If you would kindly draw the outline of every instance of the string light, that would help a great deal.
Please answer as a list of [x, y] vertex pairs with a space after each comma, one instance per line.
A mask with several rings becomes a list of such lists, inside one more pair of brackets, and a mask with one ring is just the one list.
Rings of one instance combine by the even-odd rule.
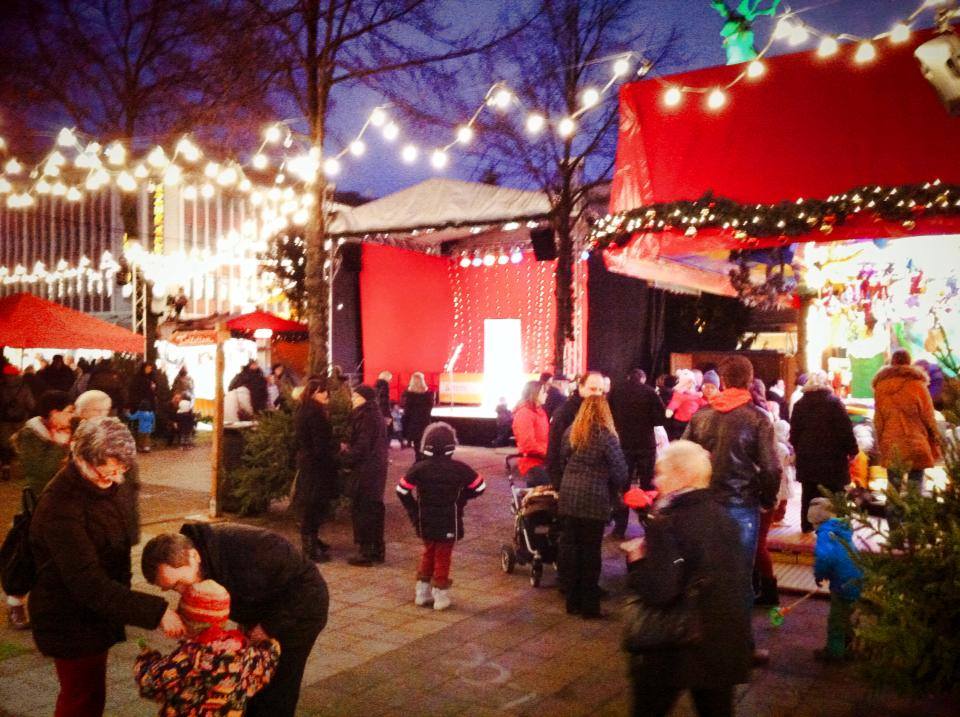
[[358, 139], [351, 142], [349, 146], [349, 150], [352, 155], [356, 157], [360, 157], [364, 155], [366, 150], [366, 146], [364, 142]]
[[82, 193], [75, 187], [70, 187], [67, 192], [65, 196], [68, 201], [75, 202], [79, 201], [82, 197]]
[[457, 142], [461, 144], [466, 145], [470, 143], [474, 136], [474, 130], [468, 125], [463, 125], [457, 129], [456, 138]]
[[568, 138], [572, 136], [576, 129], [576, 123], [571, 117], [563, 117], [557, 125], [557, 132], [560, 137], [564, 138]]
[[817, 55], [822, 58], [826, 58], [832, 56], [838, 52], [839, 46], [838, 42], [834, 37], [827, 35], [822, 38], [817, 51]]
[[117, 185], [122, 191], [129, 192], [136, 190], [137, 186], [136, 180], [134, 178], [128, 171], [121, 171], [117, 177]]
[[270, 125], [265, 129], [264, 136], [267, 143], [275, 144], [281, 140], [282, 134], [279, 125]]
[[382, 134], [385, 140], [392, 142], [392, 141], [396, 140], [399, 135], [399, 127], [393, 122], [389, 122], [383, 127]]
[[868, 41], [864, 41], [859, 45], [855, 54], [854, 58], [857, 63], [863, 64], [871, 62], [876, 58], [876, 49], [872, 42]]
[[809, 32], [805, 26], [802, 23], [792, 27], [789, 38], [789, 44], [792, 46], [798, 46], [808, 41], [809, 39]]
[[663, 102], [669, 107], [674, 107], [678, 105], [682, 98], [682, 93], [680, 89], [676, 87], [670, 87], [664, 94]]
[[206, 199], [209, 199], [213, 197], [215, 191], [213, 185], [206, 183], [202, 185], [200, 192], [202, 197]]
[[204, 169], [204, 174], [207, 178], [214, 179], [218, 177], [220, 173], [221, 169], [219, 163], [214, 162], [210, 161], [212, 162], [208, 162]]
[[628, 58], [620, 58], [613, 64], [613, 73], [614, 77], [619, 78], [624, 76], [630, 71], [630, 63]]
[[192, 201], [196, 200], [197, 196], [197, 188], [193, 185], [189, 185], [184, 188], [183, 195], [185, 200]]
[[149, 176], [149, 172], [146, 167], [142, 164], [137, 164], [134, 169], [134, 177], [139, 179], [143, 179]]
[[723, 90], [717, 88], [710, 92], [707, 99], [707, 104], [710, 109], [716, 110], [721, 108], [727, 103], [727, 97]]
[[78, 143], [75, 135], [71, 129], [66, 128], [62, 128], [58, 134], [56, 142], [58, 146], [65, 147], [73, 147]]
[[107, 160], [110, 165], [119, 167], [124, 165], [126, 161], [126, 148], [119, 142], [112, 142], [107, 148], [105, 152]]
[[164, 167], [169, 162], [162, 147], [158, 145], [147, 155], [147, 162], [152, 166], [158, 168]]
[[527, 132], [533, 135], [539, 134], [543, 129], [545, 125], [545, 118], [542, 114], [536, 113], [531, 113], [527, 116], [525, 125]]
[[584, 90], [581, 97], [581, 104], [584, 109], [588, 109], [594, 107], [599, 103], [601, 95], [597, 89], [592, 87]]
[[335, 176], [339, 174], [341, 170], [341, 164], [339, 160], [331, 157], [324, 161], [324, 173], [328, 176]]
[[178, 142], [176, 146], [176, 153], [184, 158], [187, 162], [196, 162], [200, 157], [200, 149], [187, 137], [182, 137]]
[[377, 106], [371, 113], [369, 120], [372, 125], [376, 127], [382, 127], [387, 121], [387, 116], [383, 109]]
[[177, 165], [171, 164], [164, 170], [163, 180], [165, 185], [173, 186], [178, 184], [182, 177], [182, 169]]
[[262, 170], [266, 169], [269, 163], [268, 157], [264, 154], [259, 152], [254, 154], [251, 161], [253, 167], [258, 170]]
[[759, 78], [765, 73], [766, 69], [764, 63], [760, 60], [754, 60], [747, 66], [747, 76], [753, 79]]
[[447, 153], [441, 150], [435, 150], [431, 155], [431, 165], [437, 170], [443, 169], [448, 165], [449, 157]]
[[22, 166], [16, 158], [12, 158], [6, 162], [4, 166], [4, 170], [7, 174], [14, 175], [18, 175], [22, 170]]
[[408, 163], [413, 163], [417, 158], [418, 154], [418, 150], [416, 146], [412, 144], [406, 144], [401, 151], [401, 156], [404, 162]]
[[898, 22], [893, 27], [890, 32], [889, 38], [892, 43], [897, 44], [905, 42], [909, 39], [911, 33], [911, 29], [909, 25], [903, 22]]
[[493, 94], [491, 100], [492, 104], [497, 108], [501, 110], [506, 110], [509, 106], [513, 98], [512, 93], [507, 89], [502, 87]]

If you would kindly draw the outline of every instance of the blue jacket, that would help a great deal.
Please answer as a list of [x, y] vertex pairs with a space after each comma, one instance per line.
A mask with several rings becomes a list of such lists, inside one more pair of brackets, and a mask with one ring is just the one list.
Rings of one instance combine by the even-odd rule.
[[154, 412], [142, 410], [129, 414], [129, 419], [137, 421], [138, 426], [137, 429], [138, 433], [143, 434], [152, 434], [154, 429], [155, 420], [155, 416]]
[[832, 518], [819, 525], [816, 531], [817, 537], [815, 552], [814, 577], [818, 580], [829, 580], [831, 593], [838, 593], [844, 600], [855, 601], [860, 597], [863, 573], [850, 554], [857, 552], [852, 540], [852, 530], [848, 523], [836, 518]]

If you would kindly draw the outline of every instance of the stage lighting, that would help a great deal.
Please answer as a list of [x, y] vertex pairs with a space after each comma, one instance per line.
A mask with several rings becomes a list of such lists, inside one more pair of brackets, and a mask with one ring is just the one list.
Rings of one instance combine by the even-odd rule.
[[949, 114], [960, 115], [960, 37], [949, 32], [939, 35], [917, 47], [914, 53], [920, 63], [922, 73], [938, 93]]

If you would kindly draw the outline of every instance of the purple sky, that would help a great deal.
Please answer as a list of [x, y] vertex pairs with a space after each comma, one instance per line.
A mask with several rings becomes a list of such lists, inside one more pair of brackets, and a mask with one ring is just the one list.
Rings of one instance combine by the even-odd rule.
[[[723, 22], [706, 0], [638, 0], [648, 11], [653, 25], [667, 32], [673, 22], [680, 31], [686, 62], [682, 65], [661, 68], [661, 72], [676, 72], [721, 64], [725, 62], [720, 33]], [[887, 31], [898, 20], [910, 14], [921, 0], [795, 0], [789, 6], [795, 11], [802, 11], [802, 18], [811, 25], [826, 32], [870, 36]], [[429, 161], [423, 154], [413, 167], [403, 163], [398, 155], [403, 139], [389, 146], [375, 132], [369, 138], [367, 154], [360, 161], [346, 157], [338, 184], [339, 188], [356, 191], [370, 197], [382, 196], [439, 174], [430, 168]], [[341, 95], [332, 124], [346, 134], [355, 132], [378, 100], [377, 96], [369, 93], [354, 93], [347, 97]], [[451, 153], [451, 163], [442, 175], [473, 180], [476, 167], [470, 157]], [[758, 48], [766, 43], [773, 26], [769, 18], [760, 18], [754, 24]], [[793, 47], [782, 41], [775, 42], [773, 50], [775, 54], [808, 50], [816, 47], [816, 41], [812, 40], [805, 45]], [[479, 6], [494, 9], [502, 2], [515, 3], [519, 0], [490, 0], [490, 4]], [[419, 144], [414, 128], [403, 127], [408, 130], [406, 140]], [[450, 116], [451, 137], [455, 126], [466, 118]], [[921, 18], [921, 24], [932, 24], [932, 13], [928, 10]], [[607, 101], [615, 101], [615, 93], [611, 93]], [[485, 88], [478, 90], [478, 103]], [[491, 84], [496, 78], [491, 78], [481, 84]], [[727, 0], [731, 6], [738, 0]]]

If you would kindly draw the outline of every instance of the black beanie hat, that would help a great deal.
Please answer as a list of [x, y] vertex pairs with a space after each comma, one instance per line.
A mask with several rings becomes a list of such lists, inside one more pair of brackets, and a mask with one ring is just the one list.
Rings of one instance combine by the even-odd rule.
[[365, 384], [361, 384], [352, 389], [353, 391], [364, 398], [368, 402], [376, 402], [376, 393], [373, 388]]
[[442, 455], [449, 456], [453, 454], [457, 444], [457, 440], [455, 431], [449, 424], [442, 422], [435, 422], [428, 425], [422, 437], [421, 446], [421, 452], [425, 455], [433, 457]]

